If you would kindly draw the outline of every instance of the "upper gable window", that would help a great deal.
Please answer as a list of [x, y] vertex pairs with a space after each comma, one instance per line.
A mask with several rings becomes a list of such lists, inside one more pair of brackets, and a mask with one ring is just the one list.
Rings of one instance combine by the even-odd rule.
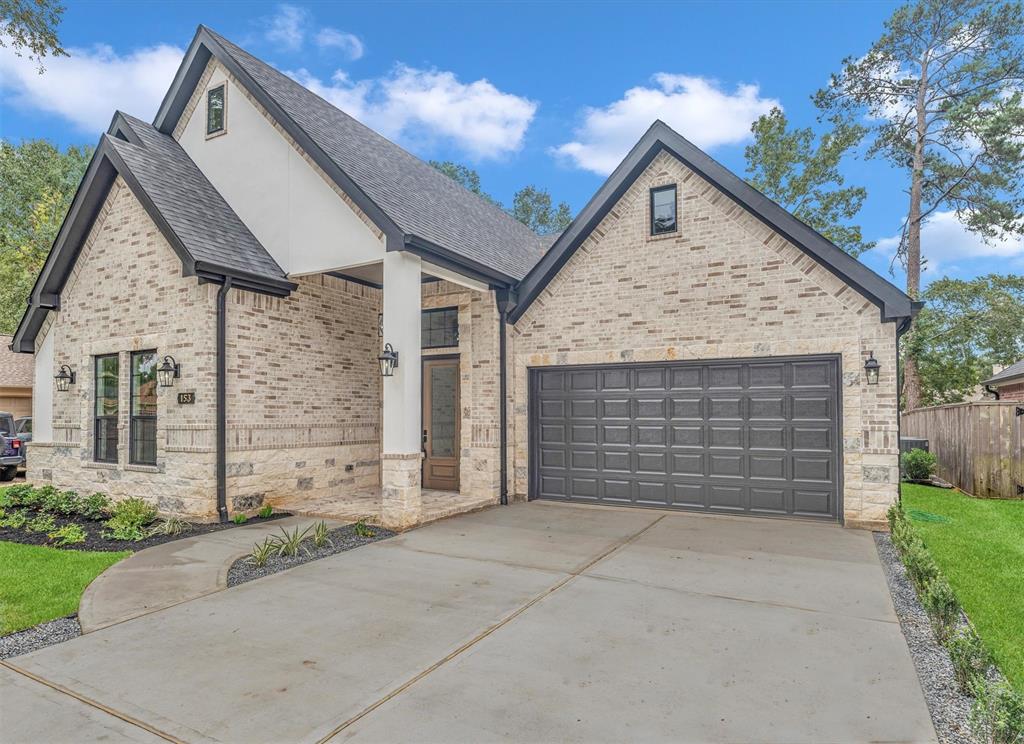
[[676, 185], [671, 185], [651, 189], [650, 193], [651, 235], [657, 235], [674, 232], [677, 228]]
[[223, 133], [225, 130], [226, 84], [222, 84], [207, 91], [207, 136]]

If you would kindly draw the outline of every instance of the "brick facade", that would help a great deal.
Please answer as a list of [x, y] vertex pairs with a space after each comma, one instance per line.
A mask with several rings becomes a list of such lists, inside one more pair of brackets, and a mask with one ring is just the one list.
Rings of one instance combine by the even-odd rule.
[[1004, 384], [999, 386], [993, 385], [999, 393], [999, 399], [1002, 401], [1024, 401], [1024, 382], [1016, 382], [1014, 383]]
[[[759, 221], [673, 157], [663, 152], [652, 162], [516, 324], [510, 338], [513, 466], [510, 482], [518, 499], [526, 498], [528, 471], [528, 368], [549, 365], [782, 356], [832, 353], [841, 355], [842, 404], [843, 508], [847, 525], [877, 526], [897, 494], [898, 468], [895, 325], [880, 323], [879, 308]], [[678, 232], [656, 237], [649, 236], [649, 188], [678, 184]], [[870, 350], [882, 365], [879, 385], [867, 386], [862, 366]]]

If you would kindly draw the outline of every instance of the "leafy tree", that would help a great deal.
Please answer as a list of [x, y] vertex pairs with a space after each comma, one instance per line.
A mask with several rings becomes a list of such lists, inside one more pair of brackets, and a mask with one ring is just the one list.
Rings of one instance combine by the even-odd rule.
[[477, 171], [464, 165], [450, 161], [442, 161], [430, 160], [429, 164], [465, 188], [497, 206], [501, 206], [498, 201], [482, 190], [480, 177]]
[[45, 71], [41, 61], [48, 54], [52, 56], [69, 56], [61, 46], [57, 34], [57, 29], [65, 9], [63, 5], [53, 0], [0, 0], [0, 47], [10, 46], [18, 57], [27, 52], [28, 58], [37, 61], [40, 74]]
[[[841, 74], [833, 75], [828, 86], [817, 93], [814, 102], [835, 122], [865, 121], [870, 131], [869, 156], [882, 157], [904, 173], [909, 202], [898, 254], [906, 269], [908, 295], [919, 297], [922, 262], [921, 228], [929, 216], [939, 209], [952, 210], [967, 228], [987, 238], [1024, 232], [1024, 43], [1024, 11], [1020, 3], [985, 0], [918, 0], [897, 9], [885, 24], [885, 31], [864, 55], [845, 59]], [[922, 405], [920, 377], [915, 356], [908, 356], [905, 372], [906, 405], [911, 409]]]
[[747, 180], [754, 187], [775, 201], [844, 250], [855, 257], [874, 246], [863, 240], [860, 227], [849, 223], [859, 211], [867, 195], [863, 187], [843, 187], [844, 181], [838, 167], [844, 155], [858, 144], [866, 131], [862, 126], [842, 123], [816, 141], [812, 128], [789, 129], [786, 115], [777, 107], [756, 120], [751, 128], [755, 141], [745, 149]]
[[971, 280], [940, 279], [931, 283], [921, 297], [928, 303], [917, 317], [915, 332], [904, 347], [905, 357], [914, 359], [922, 379], [921, 402], [926, 405], [960, 402], [971, 393], [982, 380], [991, 376], [993, 364], [1009, 365], [1024, 357], [1024, 276], [991, 274]]
[[572, 216], [569, 205], [565, 202], [560, 202], [557, 207], [553, 205], [551, 195], [547, 190], [528, 185], [516, 192], [513, 198], [513, 206], [509, 211], [511, 215], [538, 234], [545, 235], [561, 232], [572, 222]]
[[0, 142], [0, 333], [13, 333], [25, 308], [26, 299], [51, 247], [91, 156], [91, 148], [71, 146], [62, 152], [45, 140], [27, 140], [16, 146], [6, 142]]

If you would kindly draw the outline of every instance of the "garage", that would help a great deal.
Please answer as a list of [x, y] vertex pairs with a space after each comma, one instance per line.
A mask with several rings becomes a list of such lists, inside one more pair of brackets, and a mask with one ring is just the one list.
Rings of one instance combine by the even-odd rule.
[[840, 422], [838, 356], [826, 356], [533, 368], [529, 372], [530, 408], [530, 498], [610, 505], [641, 506], [760, 516], [780, 516], [836, 521], [841, 513], [838, 435]]

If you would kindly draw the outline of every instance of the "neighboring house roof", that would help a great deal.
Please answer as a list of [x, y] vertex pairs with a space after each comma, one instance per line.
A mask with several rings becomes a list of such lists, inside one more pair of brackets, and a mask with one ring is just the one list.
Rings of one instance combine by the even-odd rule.
[[122, 176], [181, 260], [184, 276], [194, 275], [217, 282], [230, 275], [237, 287], [277, 295], [287, 295], [296, 285], [289, 281], [279, 266], [174, 139], [155, 130], [151, 125], [118, 112], [100, 141], [31, 294], [28, 307], [14, 336], [14, 351], [33, 352], [35, 337], [48, 311], [59, 307], [59, 296], [93, 224], [117, 175]]
[[667, 151], [728, 196], [738, 204], [880, 307], [883, 321], [908, 322], [921, 306], [900, 290], [752, 187], [659, 120], [652, 125], [571, 224], [518, 286], [519, 303], [509, 316], [512, 322], [518, 320], [526, 310], [633, 183], [660, 152]]
[[170, 133], [175, 128], [211, 55], [228, 69], [335, 182], [358, 204], [388, 237], [388, 250], [412, 250], [447, 258], [482, 271], [497, 272], [496, 280], [521, 280], [539, 259], [544, 247], [539, 236], [498, 207], [466, 189], [441, 172], [364, 125], [303, 86], [206, 27], [200, 26], [154, 123], [161, 132]]
[[32, 387], [34, 382], [34, 362], [32, 356], [13, 352], [10, 348], [14, 337], [7, 335], [0, 335], [0, 388], [21, 387]]
[[1005, 383], [1015, 379], [1024, 377], [1024, 358], [997, 373], [987, 380], [982, 381], [981, 385], [997, 385], [1001, 383]]

